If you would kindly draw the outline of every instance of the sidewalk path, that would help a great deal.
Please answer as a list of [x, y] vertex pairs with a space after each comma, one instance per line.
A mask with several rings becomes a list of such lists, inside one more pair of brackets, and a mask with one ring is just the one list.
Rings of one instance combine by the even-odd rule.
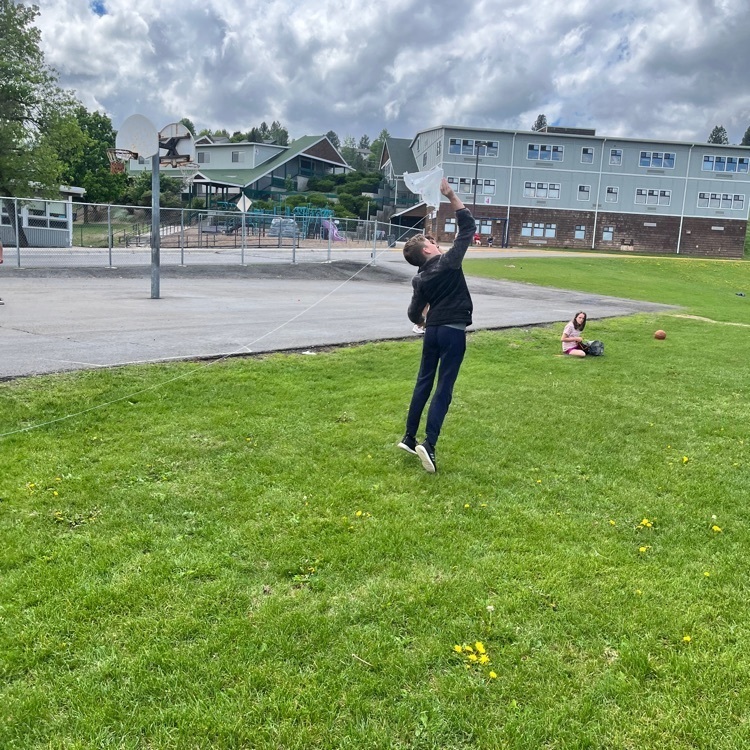
[[[0, 308], [0, 379], [70, 370], [115, 366], [127, 363], [215, 357], [241, 353], [302, 349], [376, 340], [414, 337], [405, 312], [410, 298], [412, 270], [397, 253], [387, 254], [373, 267], [363, 268], [365, 261], [339, 261], [329, 264], [254, 264], [246, 266], [162, 267], [161, 299], [151, 300], [149, 268], [103, 269], [1, 269], [0, 294], [7, 304]], [[469, 278], [475, 309], [474, 329], [512, 327], [568, 321], [576, 310], [585, 309], [591, 319], [670, 309], [666, 306], [510, 282]]]

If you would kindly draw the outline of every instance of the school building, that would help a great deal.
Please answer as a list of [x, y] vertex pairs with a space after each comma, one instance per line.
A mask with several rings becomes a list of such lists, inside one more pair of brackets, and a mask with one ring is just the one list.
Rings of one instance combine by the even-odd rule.
[[439, 167], [467, 207], [472, 209], [483, 239], [492, 237], [495, 246], [533, 246], [630, 251], [640, 253], [670, 253], [709, 257], [742, 258], [750, 206], [750, 147], [596, 136], [595, 130], [549, 127], [541, 131], [494, 130], [453, 126], [440, 126], [421, 131], [412, 139], [387, 139], [380, 165], [385, 177], [379, 195], [383, 208], [378, 218], [402, 225], [424, 228], [446, 243], [455, 231], [455, 219], [447, 202], [431, 213], [403, 184], [403, 174]]

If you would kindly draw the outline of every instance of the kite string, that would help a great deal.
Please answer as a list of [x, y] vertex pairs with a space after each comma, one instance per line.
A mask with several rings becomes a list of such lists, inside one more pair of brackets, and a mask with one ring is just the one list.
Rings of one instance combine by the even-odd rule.
[[107, 407], [157, 389], [199, 373], [206, 368], [227, 359], [250, 350], [253, 345], [290, 324], [326, 300], [375, 262], [387, 249], [375, 255], [363, 266], [333, 289], [304, 309], [276, 327], [236, 350], [205, 363], [189, 371], [147, 387], [99, 404], [49, 420], [6, 432], [0, 434], [0, 439], [27, 432], [78, 417]]

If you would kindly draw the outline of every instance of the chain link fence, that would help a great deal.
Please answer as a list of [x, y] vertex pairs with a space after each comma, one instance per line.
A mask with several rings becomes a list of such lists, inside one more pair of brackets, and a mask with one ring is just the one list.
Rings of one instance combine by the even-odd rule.
[[[421, 229], [403, 227], [384, 222], [337, 218], [320, 214], [288, 215], [206, 209], [160, 208], [158, 230], [161, 265], [175, 265], [323, 262], [341, 258], [369, 262], [386, 250], [394, 248]], [[150, 265], [153, 233], [152, 209], [145, 207], [12, 198], [0, 198], [0, 238], [5, 248], [5, 264], [20, 267], [110, 267]]]

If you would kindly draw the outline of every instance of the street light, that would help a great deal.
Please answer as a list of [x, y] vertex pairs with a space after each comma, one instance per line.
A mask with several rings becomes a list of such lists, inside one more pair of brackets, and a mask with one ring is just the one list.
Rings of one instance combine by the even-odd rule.
[[486, 141], [475, 141], [474, 144], [476, 154], [475, 171], [474, 183], [473, 200], [473, 208], [472, 212], [475, 216], [476, 212], [476, 201], [478, 178], [479, 152], [480, 147], [486, 147], [490, 144]]

